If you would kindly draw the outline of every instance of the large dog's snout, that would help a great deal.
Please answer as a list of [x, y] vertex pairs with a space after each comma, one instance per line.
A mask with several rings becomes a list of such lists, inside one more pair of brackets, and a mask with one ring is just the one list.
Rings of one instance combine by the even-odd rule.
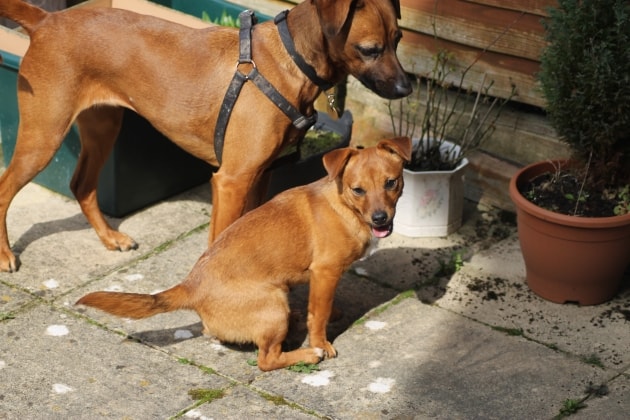
[[399, 99], [407, 96], [412, 93], [413, 89], [412, 84], [408, 76], [403, 72], [395, 78], [383, 79], [371, 79], [368, 77], [362, 77], [358, 79], [367, 87], [380, 96], [386, 99]]
[[411, 80], [405, 75], [394, 85], [394, 92], [397, 98], [402, 98], [407, 96], [411, 94], [413, 90]]

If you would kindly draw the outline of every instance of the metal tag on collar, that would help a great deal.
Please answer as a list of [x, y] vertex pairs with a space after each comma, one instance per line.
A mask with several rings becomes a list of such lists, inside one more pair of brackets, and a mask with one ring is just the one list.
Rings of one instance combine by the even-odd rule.
[[336, 86], [326, 91], [325, 90], [325, 94], [327, 99], [330, 112], [327, 113], [334, 119], [338, 119], [340, 116], [340, 110], [337, 108], [336, 103], [337, 88]]

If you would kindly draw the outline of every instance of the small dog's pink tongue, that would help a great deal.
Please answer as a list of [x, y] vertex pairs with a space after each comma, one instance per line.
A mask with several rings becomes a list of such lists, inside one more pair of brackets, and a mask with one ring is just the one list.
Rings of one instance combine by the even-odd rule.
[[373, 235], [377, 238], [383, 238], [388, 236], [391, 232], [389, 226], [376, 227], [374, 226], [373, 225], [372, 230]]

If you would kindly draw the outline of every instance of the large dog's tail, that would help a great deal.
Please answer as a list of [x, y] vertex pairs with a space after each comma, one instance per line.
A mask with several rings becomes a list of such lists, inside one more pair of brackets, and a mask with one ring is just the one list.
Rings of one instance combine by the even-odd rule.
[[38, 24], [48, 16], [49, 13], [22, 0], [2, 0], [0, 3], [0, 16], [8, 18], [20, 24], [29, 34], [33, 32]]
[[179, 284], [170, 289], [154, 295], [148, 294], [125, 293], [115, 292], [94, 292], [86, 295], [77, 301], [76, 304], [87, 305], [120, 317], [136, 319], [145, 318], [161, 313], [173, 311], [181, 309], [193, 309], [190, 304], [190, 298], [187, 287], [182, 284]]

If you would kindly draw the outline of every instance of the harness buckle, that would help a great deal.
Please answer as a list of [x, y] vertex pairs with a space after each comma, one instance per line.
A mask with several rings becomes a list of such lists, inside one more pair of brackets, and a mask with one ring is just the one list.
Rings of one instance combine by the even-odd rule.
[[[236, 69], [235, 71], [239, 73], [247, 79], [251, 78], [249, 76], [253, 71], [257, 71], [257, 67], [255, 61], [252, 59], [239, 59], [236, 64]], [[248, 65], [252, 67], [246, 72], [242, 71], [241, 68], [242, 65]]]

